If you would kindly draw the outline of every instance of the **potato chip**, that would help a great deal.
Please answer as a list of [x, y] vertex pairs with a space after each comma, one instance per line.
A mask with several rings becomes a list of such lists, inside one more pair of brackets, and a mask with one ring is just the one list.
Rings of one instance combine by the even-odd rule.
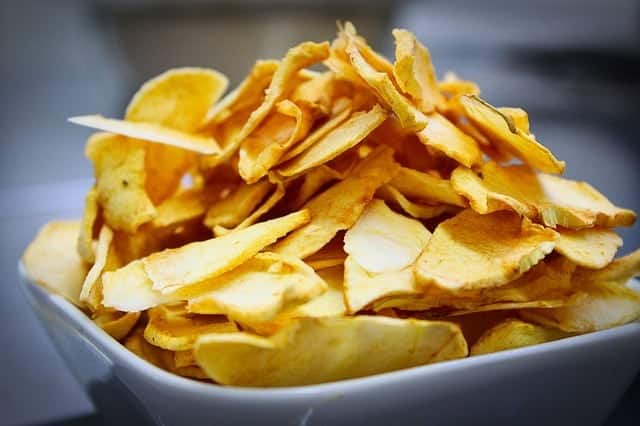
[[96, 251], [95, 261], [89, 270], [83, 282], [79, 296], [79, 300], [83, 303], [88, 304], [91, 309], [95, 311], [99, 306], [99, 301], [90, 301], [89, 297], [92, 292], [93, 287], [97, 284], [100, 277], [106, 264], [113, 237], [113, 232], [106, 226], [102, 226], [99, 235]]
[[190, 366], [195, 366], [197, 365], [193, 351], [194, 350], [186, 350], [182, 351], [174, 351], [174, 363], [177, 368], [185, 367]]
[[459, 328], [452, 323], [394, 319], [390, 318], [362, 316], [351, 318], [300, 319], [287, 325], [275, 335], [269, 338], [258, 337], [245, 333], [219, 334], [204, 335], [198, 339], [195, 352], [198, 363], [212, 379], [219, 383], [240, 386], [289, 386], [319, 383], [364, 376], [467, 356], [467, 347]]
[[339, 232], [333, 239], [317, 252], [305, 258], [305, 262], [316, 271], [337, 266], [342, 266], [347, 256], [343, 249], [343, 236]]
[[506, 320], [486, 331], [470, 349], [470, 355], [478, 355], [491, 353], [505, 350], [519, 348], [552, 341], [568, 336], [567, 334], [557, 330], [528, 323], [517, 319], [512, 318]]
[[80, 292], [84, 278], [89, 268], [80, 257], [75, 249], [80, 229], [80, 223], [76, 221], [52, 221], [43, 226], [24, 252], [21, 260], [27, 276], [30, 280], [63, 297], [78, 306], [82, 305], [79, 299]]
[[438, 107], [442, 106], [444, 99], [438, 88], [435, 70], [428, 49], [418, 41], [412, 33], [404, 29], [394, 29], [392, 32], [396, 46], [395, 52], [396, 60], [393, 67], [393, 74], [397, 83], [404, 93], [408, 94], [421, 111], [425, 113], [431, 113]]
[[426, 127], [417, 133], [418, 139], [428, 147], [438, 150], [447, 156], [468, 167], [480, 163], [482, 156], [478, 143], [472, 138], [468, 136], [442, 115], [437, 113], [429, 114]]
[[146, 274], [153, 283], [153, 289], [170, 292], [180, 287], [216, 277], [234, 268], [250, 258], [265, 247], [291, 231], [309, 222], [310, 214], [307, 210], [302, 210], [280, 218], [260, 223], [230, 234], [200, 242], [195, 242], [176, 249], [171, 249], [155, 253], [142, 260]]
[[590, 282], [594, 283], [603, 282], [617, 283], [619, 285], [626, 285], [631, 278], [640, 274], [640, 248], [625, 256], [616, 259], [604, 267], [596, 270], [589, 268], [577, 268], [574, 279], [578, 282]]
[[353, 225], [373, 196], [378, 187], [388, 182], [397, 170], [397, 166], [392, 157], [393, 153], [388, 147], [380, 147], [361, 162], [347, 178], [335, 184], [305, 204], [304, 208], [309, 210], [311, 217], [310, 222], [277, 243], [272, 250], [278, 253], [305, 258], [319, 250], [331, 240], [338, 231], [347, 229]]
[[280, 255], [273, 253], [264, 252], [259, 254], [231, 271], [210, 282], [211, 289], [188, 300], [188, 310], [193, 313], [210, 314], [224, 314], [234, 320], [247, 324], [272, 320], [279, 314], [294, 306], [305, 303], [324, 292], [328, 285], [307, 265], [299, 259]]
[[460, 100], [468, 117], [475, 125], [479, 127], [501, 148], [514, 155], [533, 167], [543, 172], [552, 173], [563, 173], [565, 163], [555, 158], [551, 151], [537, 141], [529, 134], [516, 127], [510, 117], [503, 114], [494, 107], [475, 96], [463, 96]]
[[527, 167], [520, 165], [502, 167], [492, 162], [483, 164], [481, 171], [482, 179], [470, 171], [462, 168], [457, 169], [452, 173], [451, 180], [454, 189], [468, 199], [472, 208], [482, 214], [500, 210], [514, 210], [520, 214], [538, 220], [551, 228], [559, 226], [575, 229], [596, 226], [629, 226], [635, 222], [635, 213], [629, 210], [616, 207], [602, 194], [585, 182], [574, 181], [546, 174], [537, 174]]
[[126, 110], [125, 119], [132, 122], [141, 122], [154, 123], [174, 129], [190, 133], [198, 129], [210, 107], [216, 103], [228, 86], [228, 79], [223, 74], [211, 69], [186, 67], [169, 70], [146, 82], [133, 97]]
[[454, 73], [450, 71], [445, 73], [443, 80], [438, 82], [438, 88], [447, 98], [455, 98], [464, 95], [471, 95], [480, 96], [480, 89], [477, 84], [471, 81], [461, 79]]
[[225, 333], [238, 331], [238, 327], [223, 316], [211, 315], [203, 315], [189, 314], [183, 304], [178, 305], [162, 305], [149, 309], [148, 314], [149, 319], [144, 331], [144, 338], [151, 344], [172, 351], [185, 351], [193, 349], [199, 335], [210, 333]]
[[376, 196], [388, 203], [397, 207], [409, 215], [417, 219], [430, 219], [441, 215], [445, 213], [450, 213], [457, 212], [458, 209], [450, 205], [444, 204], [430, 205], [415, 203], [409, 200], [392, 185], [385, 185], [378, 189]]
[[455, 206], [462, 207], [466, 207], [466, 200], [456, 193], [448, 180], [415, 170], [403, 167], [399, 171], [390, 183], [394, 187], [404, 196], [424, 201], [439, 202]]
[[212, 154], [219, 153], [221, 150], [216, 140], [209, 136], [187, 133], [167, 127], [152, 123], [142, 122], [131, 122], [110, 118], [106, 118], [100, 115], [87, 115], [68, 118], [72, 123], [132, 138], [179, 148], [201, 154]]
[[369, 111], [354, 114], [351, 118], [330, 132], [296, 157], [280, 166], [277, 172], [283, 176], [291, 176], [296, 175], [309, 169], [325, 163], [343, 153], [359, 143], [386, 119], [387, 115], [383, 109], [376, 105]]
[[140, 312], [123, 312], [108, 310], [106, 311], [102, 311], [92, 318], [93, 321], [108, 334], [116, 340], [123, 340], [135, 326], [140, 318], [141, 314]]
[[266, 178], [258, 182], [246, 185], [240, 185], [225, 198], [212, 205], [207, 212], [205, 220], [205, 225], [213, 229], [218, 226], [230, 229], [235, 227], [248, 217], [264, 199], [273, 188], [273, 184]]
[[559, 230], [560, 236], [556, 242], [555, 250], [575, 263], [586, 268], [598, 269], [603, 268], [612, 261], [619, 247], [622, 247], [622, 240], [619, 235], [610, 229], [600, 228], [588, 228], [579, 230]]
[[77, 244], [77, 249], [78, 253], [83, 260], [88, 263], [93, 263], [95, 259], [95, 254], [93, 238], [94, 230], [94, 225], [98, 218], [98, 212], [99, 208], [98, 203], [98, 194], [95, 188], [91, 188], [86, 194], [82, 220]]
[[374, 199], [366, 207], [356, 222], [346, 233], [344, 239], [344, 249], [356, 263], [370, 273], [379, 273], [397, 271], [404, 269], [414, 263], [431, 237], [431, 233], [417, 220], [408, 218], [389, 209], [383, 201]]
[[164, 294], [152, 288], [153, 284], [146, 273], [141, 260], [134, 260], [125, 266], [114, 271], [104, 273], [102, 277], [103, 294], [103, 298], [102, 302], [105, 307], [112, 308], [125, 312], [133, 312], [142, 311], [152, 307], [166, 303], [173, 303], [182, 301], [183, 299], [180, 295], [174, 294]]
[[452, 291], [468, 290], [500, 286], [518, 277], [535, 265], [554, 249], [557, 233], [510, 212], [498, 212], [487, 215], [480, 215], [468, 209], [438, 225], [416, 265], [416, 273], [419, 284], [424, 287], [435, 286]]
[[301, 207], [322, 189], [335, 180], [345, 178], [342, 174], [336, 171], [325, 164], [313, 168], [303, 175], [301, 184], [294, 198], [288, 203], [292, 209], [296, 209]]
[[186, 172], [197, 164], [197, 154], [172, 146], [155, 144], [146, 144], [145, 163], [146, 174], [145, 189], [147, 194], [155, 206], [157, 206], [176, 194], [180, 188], [181, 182]]
[[529, 119], [527, 112], [520, 108], [505, 107], [501, 107], [496, 109], [502, 114], [506, 116], [511, 120], [515, 127], [521, 131], [526, 134], [530, 133]]
[[239, 173], [245, 181], [250, 184], [265, 176], [272, 167], [276, 165], [286, 151], [306, 136], [312, 124], [313, 118], [309, 109], [305, 107], [301, 107], [288, 100], [283, 100], [276, 105], [276, 110], [266, 117], [259, 127], [246, 138], [242, 143], [239, 150], [239, 160], [238, 165]]
[[292, 318], [311, 317], [315, 318], [332, 317], [338, 317], [346, 314], [346, 308], [343, 295], [343, 283], [344, 269], [341, 264], [325, 268], [317, 272], [320, 277], [327, 285], [326, 291], [320, 295], [313, 298], [308, 302], [297, 306], [284, 314], [285, 318]]
[[113, 230], [123, 230], [132, 234], [141, 225], [153, 219], [156, 214], [156, 210], [145, 190], [146, 177], [145, 166], [145, 149], [140, 143], [119, 136], [106, 133], [97, 133], [89, 138], [86, 148], [86, 155], [93, 162], [96, 182], [96, 189], [99, 203], [102, 207], [102, 213], [105, 221]]
[[155, 228], [159, 228], [173, 226], [187, 222], [198, 218], [204, 215], [207, 207], [207, 196], [201, 190], [195, 189], [189, 189], [181, 192], [166, 200], [156, 208], [157, 214], [151, 223]]
[[524, 309], [519, 312], [527, 320], [568, 332], [577, 332], [582, 333], [604, 329], [631, 322], [640, 318], [640, 294], [630, 288], [609, 282], [586, 282], [579, 283], [581, 290], [586, 291], [586, 296], [577, 303], [567, 306], [548, 309]]

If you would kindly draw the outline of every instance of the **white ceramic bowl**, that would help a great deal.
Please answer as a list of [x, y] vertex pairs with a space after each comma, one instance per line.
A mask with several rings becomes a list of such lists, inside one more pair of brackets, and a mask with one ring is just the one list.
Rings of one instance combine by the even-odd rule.
[[364, 378], [311, 386], [270, 389], [223, 387], [186, 379], [161, 370], [134, 355], [89, 320], [83, 313], [61, 297], [47, 293], [29, 281], [20, 265], [19, 272], [25, 293], [58, 350], [77, 379], [85, 388], [108, 424], [217, 425], [245, 425], [262, 424], [285, 425], [406, 425], [423, 424], [431, 426], [444, 424], [541, 425], [599, 425], [604, 421], [640, 369], [640, 321], [612, 329], [574, 337], [540, 345], [398, 371]]

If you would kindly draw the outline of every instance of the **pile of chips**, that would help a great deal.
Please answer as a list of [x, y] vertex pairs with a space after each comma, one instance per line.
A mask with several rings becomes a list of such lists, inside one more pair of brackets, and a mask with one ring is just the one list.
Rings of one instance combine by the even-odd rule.
[[[95, 115], [70, 118], [72, 122], [104, 131], [90, 136], [85, 150], [94, 167], [95, 184], [86, 195], [84, 215], [80, 222], [52, 222], [44, 227], [22, 257], [30, 278], [71, 300], [105, 331], [144, 359], [176, 374], [226, 385], [253, 386], [292, 386], [340, 380], [544, 342], [619, 325], [640, 318], [640, 295], [626, 284], [640, 269], [640, 251], [613, 260], [622, 240], [612, 228], [634, 224], [635, 212], [617, 207], [589, 184], [560, 177], [565, 165], [530, 132], [527, 113], [519, 108], [496, 108], [479, 97], [478, 85], [449, 74], [438, 80], [427, 49], [408, 30], [393, 30], [396, 47], [394, 63], [375, 52], [348, 22], [332, 43], [304, 42], [290, 49], [281, 60], [259, 60], [238, 87], [223, 97], [228, 79], [212, 69], [175, 68], [145, 83], [132, 99], [122, 120]], [[328, 70], [318, 73], [307, 68], [323, 63]]]

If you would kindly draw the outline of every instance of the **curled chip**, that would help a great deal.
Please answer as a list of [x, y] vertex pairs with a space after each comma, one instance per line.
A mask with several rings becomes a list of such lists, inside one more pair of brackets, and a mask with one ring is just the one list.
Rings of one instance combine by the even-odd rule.
[[431, 234], [419, 221], [405, 217], [389, 209], [383, 201], [374, 199], [369, 203], [356, 223], [346, 232], [344, 240], [344, 249], [353, 259], [356, 263], [370, 273], [381, 273], [401, 270], [412, 264], [420, 254], [429, 240]]
[[626, 285], [631, 278], [640, 274], [640, 249], [638, 249], [627, 255], [614, 260], [604, 267], [600, 269], [594, 270], [590, 268], [579, 268], [576, 270], [575, 277], [576, 282], [590, 282], [594, 283], [603, 282], [607, 282], [616, 283], [620, 285]]
[[211, 289], [189, 300], [188, 307], [189, 312], [204, 314], [224, 314], [237, 321], [248, 324], [272, 320], [279, 314], [294, 306], [305, 303], [324, 292], [327, 287], [323, 280], [307, 265], [299, 259], [287, 257], [273, 253], [265, 252], [257, 255], [233, 270], [216, 278], [207, 284]]
[[240, 386], [287, 386], [311, 384], [358, 377], [467, 356], [467, 347], [459, 328], [452, 323], [361, 316], [350, 318], [301, 319], [290, 323], [272, 337], [264, 338], [245, 333], [215, 334], [203, 335], [197, 341], [195, 351], [197, 362], [213, 380], [219, 383]]
[[234, 228], [249, 216], [264, 199], [272, 189], [274, 185], [265, 178], [256, 183], [244, 185], [240, 185], [233, 190], [227, 197], [212, 205], [207, 212], [205, 220], [205, 225], [213, 229], [216, 227], [223, 227], [229, 229]]
[[426, 127], [417, 133], [419, 140], [427, 146], [435, 149], [439, 151], [463, 165], [470, 167], [475, 164], [479, 164], [482, 158], [482, 153], [475, 139], [467, 135], [442, 115], [437, 113], [429, 114]]
[[541, 260], [554, 249], [557, 233], [520, 217], [512, 212], [498, 212], [487, 215], [480, 215], [471, 210], [465, 210], [452, 218], [446, 220], [438, 225], [416, 265], [416, 273], [419, 283], [426, 288], [436, 286], [451, 291], [479, 289], [503, 285], [523, 274]]
[[574, 181], [551, 175], [536, 173], [527, 166], [519, 165], [502, 167], [494, 162], [484, 163], [481, 169], [482, 179], [471, 170], [460, 167], [452, 173], [451, 183], [456, 191], [469, 200], [469, 204], [475, 211], [484, 214], [500, 210], [510, 210], [539, 221], [550, 227], [560, 226], [575, 229], [596, 226], [612, 227], [617, 226], [629, 226], [635, 222], [635, 212], [616, 207], [603, 195], [587, 183]]
[[98, 212], [99, 208], [98, 201], [98, 194], [95, 188], [91, 188], [87, 193], [85, 197], [85, 202], [77, 244], [77, 249], [78, 253], [83, 260], [88, 263], [93, 263], [95, 259], [95, 253], [93, 240], [94, 228], [95, 223], [98, 219]]
[[141, 312], [122, 312], [111, 310], [105, 310], [95, 315], [92, 319], [96, 324], [116, 340], [123, 340], [136, 325], [141, 315]]
[[538, 170], [549, 173], [563, 173], [565, 163], [556, 159], [554, 155], [544, 146], [538, 142], [529, 134], [524, 132], [514, 124], [513, 120], [486, 102], [475, 96], [463, 96], [460, 100], [468, 117], [472, 122], [486, 133], [489, 138], [505, 151], [516, 156]]
[[445, 213], [456, 212], [458, 209], [450, 205], [443, 204], [431, 205], [415, 203], [409, 200], [399, 191], [391, 185], [385, 185], [380, 188], [376, 194], [377, 196], [392, 205], [396, 206], [412, 217], [419, 219], [430, 219], [441, 215]]
[[297, 306], [284, 314], [288, 318], [313, 317], [315, 318], [332, 317], [337, 317], [345, 315], [346, 311], [343, 294], [343, 283], [344, 269], [341, 264], [326, 268], [317, 272], [321, 279], [327, 284], [327, 288], [325, 292], [306, 303]]
[[26, 249], [22, 257], [22, 262], [26, 273], [30, 280], [64, 297], [76, 305], [82, 306], [79, 297], [83, 281], [89, 269], [80, 257], [75, 249], [80, 229], [80, 223], [76, 221], [55, 221], [47, 224], [42, 227], [35, 238]]
[[438, 202], [460, 207], [466, 207], [466, 200], [456, 193], [448, 180], [412, 169], [401, 167], [399, 171], [390, 183], [394, 187], [404, 196], [424, 201]]
[[543, 343], [559, 339], [569, 335], [557, 330], [529, 323], [516, 319], [511, 318], [504, 321], [487, 330], [470, 349], [470, 355], [476, 355], [485, 354]]
[[88, 272], [84, 280], [79, 296], [79, 300], [83, 303], [88, 304], [91, 309], [97, 310], [101, 300], [90, 300], [91, 293], [95, 293], [94, 289], [96, 285], [99, 285], [98, 281], [106, 265], [113, 238], [113, 232], [107, 226], [103, 226], [100, 231], [96, 250], [95, 261]]
[[560, 230], [555, 250], [563, 255], [578, 265], [588, 268], [598, 269], [603, 268], [613, 260], [618, 248], [622, 246], [622, 240], [618, 234], [612, 230], [604, 228], [587, 228], [579, 230]]

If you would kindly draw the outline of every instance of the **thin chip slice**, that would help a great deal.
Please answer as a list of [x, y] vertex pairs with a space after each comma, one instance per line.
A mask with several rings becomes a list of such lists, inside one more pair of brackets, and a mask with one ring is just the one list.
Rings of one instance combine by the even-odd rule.
[[516, 128], [523, 132], [527, 134], [530, 132], [529, 118], [527, 112], [520, 108], [506, 107], [501, 107], [496, 109], [502, 114], [508, 117], [512, 121]]
[[467, 355], [467, 347], [459, 328], [452, 323], [394, 319], [390, 318], [361, 316], [352, 318], [304, 318], [290, 323], [272, 337], [264, 338], [244, 333], [201, 336], [197, 342], [195, 352], [198, 363], [214, 381], [222, 384], [244, 386], [288, 386], [320, 383], [363, 376], [422, 365], [434, 362], [463, 357]]
[[426, 127], [417, 133], [418, 139], [428, 147], [435, 149], [465, 166], [470, 167], [475, 164], [479, 164], [482, 158], [482, 153], [477, 142], [471, 137], [467, 135], [459, 129], [445, 117], [438, 113], [433, 113], [428, 116], [428, 121]]
[[538, 142], [529, 134], [524, 132], [514, 124], [510, 117], [505, 115], [486, 102], [475, 96], [461, 96], [460, 101], [464, 108], [468, 117], [475, 125], [479, 127], [501, 148], [514, 155], [538, 170], [549, 173], [560, 173], [564, 171], [565, 163], [556, 159], [552, 152]]
[[345, 176], [328, 166], [323, 164], [310, 170], [302, 176], [303, 180], [294, 198], [291, 199], [288, 203], [290, 207], [295, 209], [299, 208], [331, 182], [338, 179], [343, 179]]
[[552, 341], [569, 336], [558, 330], [537, 325], [512, 318], [500, 323], [485, 332], [474, 345], [470, 348], [470, 355], [479, 355], [534, 345]]
[[83, 260], [88, 263], [93, 263], [95, 259], [95, 255], [93, 235], [94, 231], [94, 225], [98, 217], [98, 212], [99, 208], [98, 201], [98, 194], [95, 188], [91, 188], [87, 193], [85, 197], [85, 201], [79, 236], [77, 243], [77, 249], [78, 253]]
[[177, 368], [191, 366], [197, 366], [193, 350], [186, 350], [182, 351], [174, 351], [174, 363]]
[[413, 264], [422, 251], [432, 235], [418, 220], [408, 218], [391, 210], [383, 201], [374, 199], [367, 206], [355, 224], [346, 232], [344, 240], [344, 249], [356, 263], [370, 273], [378, 273], [399, 271]]
[[369, 111], [354, 114], [350, 119], [337, 127], [306, 150], [296, 157], [284, 164], [278, 169], [278, 173], [284, 176], [291, 176], [296, 175], [316, 166], [323, 164], [343, 153], [358, 144], [387, 118], [387, 114], [383, 109], [376, 105]]
[[283, 217], [260, 223], [230, 234], [200, 242], [195, 242], [176, 249], [170, 249], [152, 254], [141, 261], [144, 266], [144, 270], [153, 283], [153, 289], [170, 292], [180, 287], [196, 283], [213, 278], [231, 270], [253, 256], [265, 247], [291, 231], [309, 222], [310, 218], [310, 211], [302, 210]]
[[114, 230], [123, 230], [130, 233], [135, 232], [139, 226], [151, 220], [157, 213], [145, 190], [146, 181], [145, 160], [145, 148], [139, 142], [108, 133], [97, 133], [90, 137], [86, 146], [86, 155], [93, 163], [98, 201], [101, 206], [105, 222]]
[[99, 313], [91, 319], [108, 334], [116, 340], [121, 340], [125, 338], [136, 325], [141, 315], [141, 312], [122, 312], [110, 310], [106, 310]]
[[453, 206], [445, 204], [430, 205], [415, 203], [409, 200], [399, 191], [391, 185], [384, 185], [377, 191], [376, 196], [388, 203], [397, 207], [412, 217], [419, 219], [431, 219], [446, 213], [450, 213], [457, 212], [457, 208]]
[[409, 95], [422, 112], [429, 113], [443, 106], [444, 99], [439, 90], [435, 70], [428, 49], [417, 40], [414, 34], [404, 29], [394, 29], [392, 33], [396, 43], [395, 55], [396, 59], [393, 68], [393, 74], [397, 83], [404, 92]]
[[205, 224], [206, 226], [213, 229], [218, 226], [230, 229], [235, 227], [248, 217], [264, 199], [273, 188], [273, 185], [267, 178], [255, 183], [246, 185], [240, 185], [225, 198], [213, 204], [206, 213]]
[[145, 310], [155, 306], [167, 303], [173, 303], [182, 301], [184, 299], [178, 294], [164, 294], [152, 288], [153, 283], [148, 277], [140, 260], [134, 260], [125, 266], [114, 271], [104, 273], [102, 277], [103, 297], [102, 303], [104, 307], [111, 308], [125, 312], [136, 312]]
[[512, 210], [520, 214], [539, 221], [550, 227], [562, 227], [574, 229], [597, 226], [609, 227], [633, 225], [636, 217], [633, 211], [614, 206], [607, 198], [586, 182], [574, 181], [551, 175], [538, 173], [524, 165], [501, 166], [493, 162], [487, 162], [481, 168], [482, 179], [470, 170], [459, 167], [452, 173], [451, 182], [455, 190], [468, 199], [472, 208], [482, 214], [500, 210]]
[[517, 278], [536, 264], [554, 249], [557, 236], [555, 231], [530, 222], [511, 212], [499, 212], [481, 216], [468, 208], [452, 218], [440, 223], [434, 232], [416, 266], [416, 275], [420, 285], [426, 288], [435, 286], [451, 291], [469, 290], [494, 287], [503, 285]]
[[615, 283], [622, 286], [626, 285], [631, 278], [640, 274], [640, 248], [633, 252], [614, 260], [603, 268], [595, 270], [588, 268], [578, 268], [575, 273], [575, 280], [578, 282], [592, 282], [590, 283], [606, 282]]
[[166, 145], [201, 154], [215, 154], [221, 151], [217, 141], [211, 137], [197, 134], [188, 133], [153, 123], [143, 122], [132, 122], [109, 118], [106, 118], [100, 115], [87, 115], [68, 118], [72, 123], [128, 137]]
[[559, 230], [560, 236], [557, 241], [555, 250], [578, 265], [587, 268], [598, 269], [603, 268], [612, 261], [619, 247], [621, 247], [623, 242], [621, 238], [615, 231], [604, 228], [588, 228], [579, 230]]
[[449, 180], [443, 179], [432, 175], [408, 168], [402, 167], [395, 177], [391, 180], [390, 184], [398, 190], [404, 196], [425, 201], [438, 202], [460, 207], [465, 207], [467, 203], [462, 197], [455, 192]]
[[343, 235], [338, 234], [319, 251], [305, 258], [305, 262], [315, 270], [318, 271], [327, 268], [331, 268], [335, 266], [342, 266], [347, 256], [343, 249]]
[[324, 292], [328, 286], [313, 270], [301, 260], [272, 253], [264, 252], [257, 255], [231, 271], [210, 282], [212, 289], [189, 300], [188, 309], [191, 313], [210, 314], [223, 314], [234, 320], [247, 324], [271, 320], [281, 313], [294, 306], [305, 303]]
[[157, 216], [152, 220], [151, 224], [156, 228], [163, 228], [178, 225], [199, 218], [205, 214], [207, 202], [207, 197], [200, 189], [189, 189], [181, 192], [166, 200], [161, 204], [157, 206]]
[[210, 333], [225, 333], [238, 331], [237, 325], [223, 316], [213, 315], [197, 315], [188, 313], [182, 303], [177, 305], [161, 305], [148, 310], [148, 322], [144, 331], [144, 338], [151, 344], [172, 351], [185, 351], [193, 349], [199, 335]]
[[309, 201], [304, 207], [310, 211], [311, 219], [308, 224], [293, 232], [274, 246], [272, 250], [279, 253], [304, 258], [318, 251], [330, 241], [338, 231], [345, 230], [351, 227], [358, 218], [379, 187], [388, 182], [397, 171], [397, 164], [393, 159], [393, 153], [390, 148], [382, 146], [373, 152], [360, 163], [347, 178], [335, 184]]
[[88, 270], [88, 265], [84, 263], [75, 249], [80, 229], [80, 223], [76, 221], [54, 221], [48, 223], [41, 228], [34, 239], [25, 250], [22, 257], [22, 263], [26, 273], [31, 281], [42, 286], [48, 290], [60, 295], [78, 306], [82, 305], [79, 299], [80, 292], [84, 278]]
[[315, 297], [308, 302], [304, 304], [297, 306], [283, 315], [287, 318], [292, 318], [311, 317], [315, 318], [332, 317], [338, 317], [346, 314], [346, 308], [343, 295], [343, 283], [344, 269], [341, 264], [325, 268], [317, 272], [320, 277], [327, 285], [327, 290], [320, 295]]
[[88, 272], [83, 282], [79, 296], [79, 300], [83, 303], [88, 304], [91, 309], [95, 310], [98, 308], [98, 304], [90, 301], [90, 296], [95, 285], [96, 286], [106, 264], [114, 234], [108, 226], [103, 225], [100, 231], [96, 251], [95, 261]]

